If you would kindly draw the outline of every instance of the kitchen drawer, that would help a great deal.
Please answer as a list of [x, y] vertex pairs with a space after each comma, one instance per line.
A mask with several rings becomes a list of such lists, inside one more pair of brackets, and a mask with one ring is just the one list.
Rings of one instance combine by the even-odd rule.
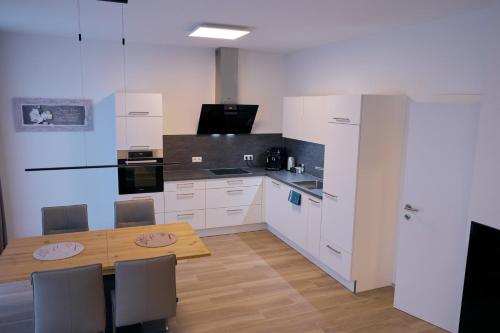
[[250, 186], [248, 187], [236, 187], [230, 188], [208, 189], [206, 191], [206, 207], [209, 208], [230, 207], [237, 206], [241, 206], [260, 205], [262, 202], [262, 186]]
[[188, 181], [184, 181], [166, 182], [164, 184], [164, 191], [167, 192], [183, 190], [204, 190], [205, 188], [205, 181], [203, 180], [186, 180]]
[[320, 246], [320, 258], [321, 262], [346, 279], [350, 281], [351, 279], [351, 264], [352, 254], [344, 250], [332, 242], [325, 239], [321, 239]]
[[155, 213], [155, 220], [156, 224], [163, 224], [165, 223], [164, 218], [164, 213]]
[[201, 229], [205, 229], [205, 210], [190, 210], [192, 211], [187, 211], [173, 212], [165, 213], [165, 223], [168, 224], [184, 222], [190, 223], [193, 228], [198, 230]]
[[206, 209], [206, 228], [211, 228], [233, 226], [247, 224], [251, 224], [258, 223], [262, 222], [262, 205], [256, 205], [252, 206], [230, 207], [226, 208]]
[[170, 212], [190, 210], [196, 210], [205, 208], [205, 190], [184, 190], [186, 191], [166, 192], [164, 193], [165, 201], [165, 212]]
[[239, 178], [232, 178], [216, 179], [206, 180], [206, 188], [211, 189], [231, 187], [259, 186], [262, 184], [262, 177], [243, 177]]
[[118, 200], [119, 201], [134, 200], [149, 199], [153, 199], [154, 201], [155, 213], [163, 213], [164, 211], [164, 203], [163, 192], [156, 192], [154, 193], [130, 194], [124, 195], [119, 195]]
[[115, 98], [116, 116], [124, 117], [125, 116], [150, 116], [163, 117], [162, 94], [154, 93], [116, 93]]

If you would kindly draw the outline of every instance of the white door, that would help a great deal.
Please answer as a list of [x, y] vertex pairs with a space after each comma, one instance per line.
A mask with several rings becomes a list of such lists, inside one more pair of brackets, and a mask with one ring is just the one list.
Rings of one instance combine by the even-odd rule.
[[353, 231], [354, 223], [355, 204], [359, 140], [359, 126], [355, 125], [348, 125], [332, 123], [328, 125], [328, 141], [325, 146], [324, 187], [323, 214], [321, 227], [322, 229], [322, 237], [337, 244], [345, 250], [352, 252]]
[[285, 97], [283, 105], [283, 136], [289, 138], [301, 140], [303, 135], [303, 126], [302, 122], [303, 116], [303, 97]]
[[361, 95], [331, 95], [333, 96], [328, 96], [327, 100], [328, 122], [338, 123], [343, 124], [360, 124], [361, 119], [362, 97]]
[[269, 225], [277, 230], [282, 233], [284, 228], [286, 217], [286, 202], [288, 193], [285, 185], [275, 180], [266, 177], [266, 181], [265, 190], [266, 192], [264, 205], [266, 206], [265, 211], [265, 220]]
[[314, 257], [318, 259], [320, 258], [321, 219], [322, 216], [321, 211], [321, 200], [313, 197], [305, 196], [304, 199], [308, 198], [307, 199], [308, 210], [307, 215], [307, 224], [308, 228], [307, 233], [307, 251]]
[[465, 264], [467, 219], [478, 114], [475, 106], [439, 104], [413, 103], [410, 107], [408, 128], [407, 147], [397, 250], [395, 307], [449, 331], [456, 332], [458, 327]]

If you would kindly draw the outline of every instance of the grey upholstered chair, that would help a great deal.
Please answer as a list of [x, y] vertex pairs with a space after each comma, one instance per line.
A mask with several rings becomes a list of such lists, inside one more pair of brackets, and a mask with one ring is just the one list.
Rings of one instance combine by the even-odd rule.
[[65, 269], [32, 273], [32, 278], [34, 305], [34, 333], [61, 333], [65, 332], [80, 333], [91, 333], [104, 332], [106, 324], [105, 300], [102, 276], [102, 268], [100, 264]]
[[176, 315], [177, 302], [176, 297], [176, 280], [175, 269], [177, 262], [175, 254], [148, 259], [115, 262], [115, 290], [112, 294], [114, 321], [114, 328], [158, 320], [167, 320]]
[[119, 201], [115, 202], [115, 228], [131, 227], [135, 226], [154, 225], [155, 223], [154, 200], [150, 199], [144, 199], [140, 200]]
[[84, 204], [80, 205], [61, 206], [53, 207], [46, 207], [42, 208], [42, 225], [43, 235], [67, 233], [85, 231], [89, 230], [88, 224], [87, 205]]

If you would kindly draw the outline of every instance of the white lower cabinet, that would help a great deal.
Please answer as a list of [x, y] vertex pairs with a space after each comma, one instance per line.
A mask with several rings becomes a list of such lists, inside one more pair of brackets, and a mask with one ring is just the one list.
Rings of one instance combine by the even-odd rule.
[[205, 210], [203, 209], [201, 210], [180, 211], [178, 212], [169, 212], [165, 213], [165, 223], [167, 224], [183, 222], [189, 222], [193, 228], [197, 230], [204, 229], [206, 228], [205, 219]]
[[164, 217], [165, 219], [165, 214], [163, 213], [155, 213], [155, 224], [164, 224], [165, 222]]
[[335, 244], [325, 239], [321, 239], [320, 244], [320, 258], [321, 262], [347, 280], [351, 280], [351, 265], [352, 255], [350, 252], [346, 251]]
[[212, 228], [234, 226], [238, 225], [259, 223], [262, 222], [262, 205], [254, 205], [252, 206], [230, 207], [224, 208], [206, 209], [206, 228]]
[[320, 258], [320, 244], [321, 232], [322, 210], [322, 200], [312, 197], [308, 197], [308, 202], [307, 225], [308, 228], [307, 233], [307, 245], [306, 250], [314, 257], [318, 259]]
[[262, 205], [262, 186], [250, 186], [248, 187], [232, 187], [226, 188], [206, 189], [206, 207], [210, 208], [230, 207], [239, 206]]
[[181, 191], [169, 192], [165, 192], [165, 212], [181, 211], [192, 210], [196, 210], [205, 209], [205, 190], [183, 190]]
[[164, 203], [163, 192], [158, 192], [154, 193], [136, 194], [119, 195], [118, 197], [118, 201], [137, 200], [151, 199], [154, 200], [154, 205], [155, 213], [163, 213], [164, 211]]

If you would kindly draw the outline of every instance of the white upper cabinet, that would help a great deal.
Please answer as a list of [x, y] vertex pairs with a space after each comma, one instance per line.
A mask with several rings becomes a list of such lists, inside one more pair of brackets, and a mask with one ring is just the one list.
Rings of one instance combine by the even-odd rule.
[[163, 118], [157, 117], [127, 117], [126, 128], [127, 146], [127, 150], [132, 150], [147, 149], [145, 150], [163, 149]]
[[162, 95], [155, 93], [115, 93], [116, 134], [117, 150], [146, 150], [163, 149], [163, 116]]
[[322, 144], [326, 143], [326, 137], [327, 113], [327, 105], [328, 97], [324, 96], [307, 96], [303, 98], [303, 118], [302, 122], [303, 130], [302, 140], [315, 143]]
[[283, 105], [284, 105], [283, 116], [283, 136], [288, 138], [297, 139], [301, 139], [303, 135], [303, 126], [302, 124], [304, 108], [304, 97], [285, 97]]
[[154, 93], [116, 93], [115, 105], [116, 111], [116, 116], [121, 117], [163, 117], [162, 97], [162, 94]]
[[326, 108], [327, 106], [327, 121], [330, 123], [351, 124], [355, 124], [359, 125], [361, 120], [362, 95], [333, 95], [327, 97]]

